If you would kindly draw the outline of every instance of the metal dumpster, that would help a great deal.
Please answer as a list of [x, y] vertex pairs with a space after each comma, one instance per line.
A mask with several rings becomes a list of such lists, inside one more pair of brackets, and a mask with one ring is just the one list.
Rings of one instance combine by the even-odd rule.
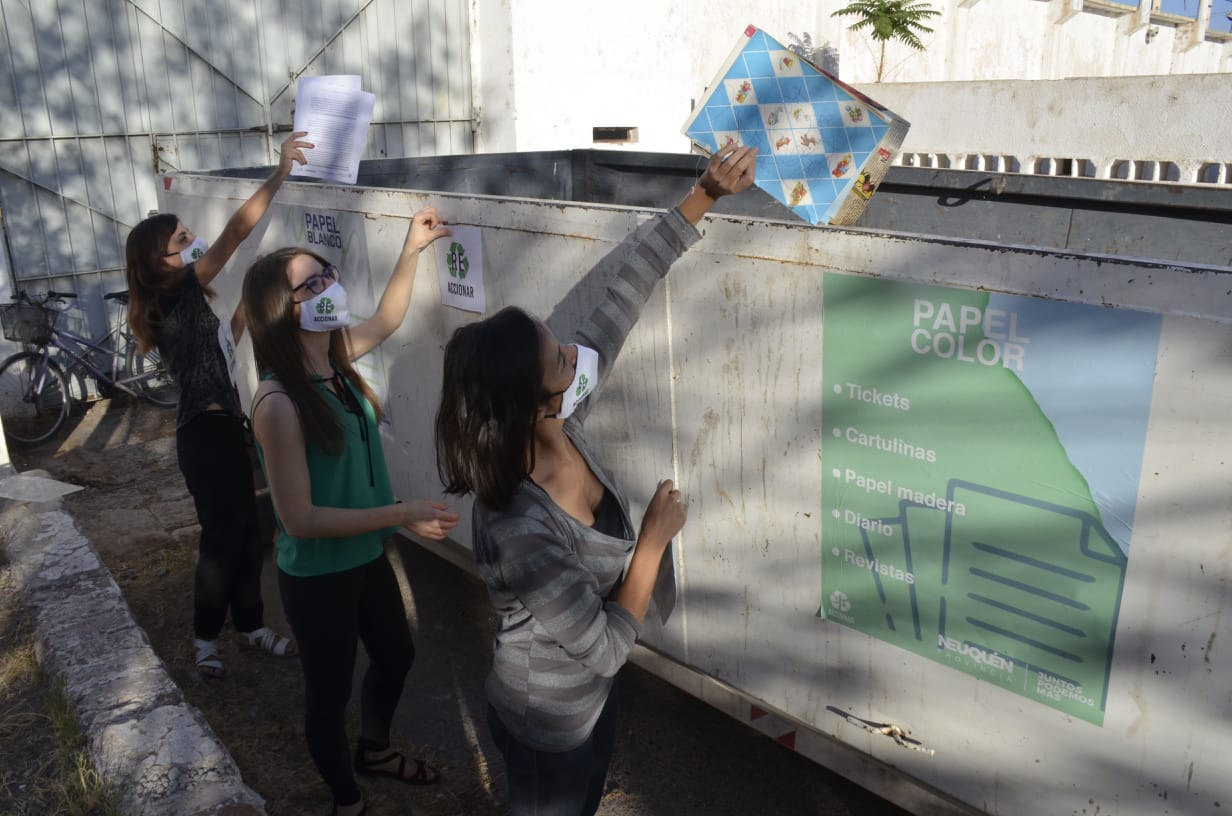
[[[663, 625], [651, 624], [636, 661], [766, 734], [917, 813], [1217, 813], [1232, 806], [1232, 775], [1222, 749], [1232, 712], [1227, 621], [1232, 523], [1230, 491], [1232, 299], [1228, 193], [1204, 189], [894, 168], [858, 228], [816, 228], [796, 221], [756, 191], [730, 200], [701, 226], [704, 237], [655, 292], [590, 420], [590, 434], [640, 511], [659, 477], [675, 477], [690, 500], [690, 520], [675, 549], [680, 590], [676, 613]], [[699, 173], [696, 157], [569, 152], [368, 162], [355, 188], [291, 182], [217, 284], [220, 314], [236, 305], [243, 268], [259, 251], [305, 243], [343, 268], [354, 313], [371, 309], [397, 256], [410, 212], [431, 203], [451, 222], [482, 229], [488, 311], [518, 303], [567, 333], [601, 290], [600, 275], [589, 275], [655, 207], [675, 202]], [[474, 314], [441, 306], [432, 252], [423, 254], [409, 316], [400, 330], [360, 366], [388, 406], [383, 438], [397, 491], [404, 496], [439, 495], [431, 435], [444, 342]], [[159, 206], [210, 236], [265, 175], [261, 169], [168, 176]], [[438, 552], [467, 567], [469, 504], [462, 501], [464, 523]], [[248, 344], [242, 343], [241, 387], [256, 383]]]

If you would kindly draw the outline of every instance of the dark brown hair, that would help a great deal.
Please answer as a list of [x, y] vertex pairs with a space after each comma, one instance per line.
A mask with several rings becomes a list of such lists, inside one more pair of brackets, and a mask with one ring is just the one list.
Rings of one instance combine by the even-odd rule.
[[[307, 368], [293, 296], [286, 272], [288, 262], [300, 255], [308, 255], [327, 267], [330, 262], [313, 252], [295, 247], [286, 247], [258, 258], [247, 270], [243, 284], [242, 300], [253, 345], [256, 364], [260, 375], [272, 374], [288, 394], [298, 411], [306, 444], [314, 442], [331, 456], [341, 453], [343, 443], [342, 430], [337, 416], [315, 386]], [[333, 366], [370, 402], [379, 422], [381, 412], [376, 396], [351, 364], [349, 329], [331, 331], [329, 352]]]
[[164, 260], [169, 242], [180, 221], [175, 214], [159, 214], [144, 219], [131, 230], [126, 241], [126, 275], [129, 292], [128, 316], [130, 328], [137, 339], [139, 351], [146, 354], [161, 341], [161, 325], [163, 316], [159, 303], [159, 295], [169, 293], [178, 288], [184, 271], [168, 267]]
[[445, 349], [441, 400], [436, 419], [436, 451], [438, 472], [448, 494], [463, 495], [471, 491], [487, 506], [500, 509], [509, 503], [522, 479], [534, 469], [534, 434], [538, 408], [545, 399], [540, 335], [537, 321], [518, 307], [507, 307], [489, 318], [457, 329]]
[[[164, 213], [151, 216], [138, 223], [130, 232], [126, 242], [126, 275], [129, 293], [128, 315], [130, 328], [137, 339], [139, 352], [146, 353], [160, 343], [163, 316], [159, 296], [174, 292], [182, 285], [187, 269], [170, 267], [165, 260], [168, 250], [168, 245], [180, 222], [176, 214]], [[207, 298], [213, 298], [216, 292], [204, 284], [202, 288]]]

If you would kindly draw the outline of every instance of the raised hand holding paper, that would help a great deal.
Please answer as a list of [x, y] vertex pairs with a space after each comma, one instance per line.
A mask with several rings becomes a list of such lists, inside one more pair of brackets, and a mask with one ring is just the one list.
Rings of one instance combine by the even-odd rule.
[[295, 164], [290, 175], [311, 177], [351, 184], [357, 181], [358, 168], [375, 104], [375, 95], [360, 90], [360, 76], [354, 75], [300, 77], [297, 85], [294, 130], [308, 132], [315, 146], [304, 150], [308, 160], [307, 166]]

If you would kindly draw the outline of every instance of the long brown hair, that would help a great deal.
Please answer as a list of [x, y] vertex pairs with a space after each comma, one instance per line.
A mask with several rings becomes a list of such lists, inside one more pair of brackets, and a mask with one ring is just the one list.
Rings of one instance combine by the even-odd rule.
[[[285, 247], [258, 258], [247, 270], [243, 283], [242, 300], [253, 345], [256, 364], [260, 375], [273, 374], [297, 408], [306, 445], [313, 441], [329, 455], [340, 455], [343, 445], [342, 428], [336, 415], [314, 384], [305, 364], [305, 355], [291, 287], [287, 279], [286, 269], [290, 261], [300, 255], [308, 255], [327, 267], [330, 262], [311, 251], [296, 247]], [[375, 394], [350, 363], [349, 329], [331, 331], [329, 352], [332, 363], [372, 406], [378, 421], [382, 414]]]
[[[176, 214], [162, 213], [145, 218], [131, 230], [126, 241], [126, 275], [129, 293], [128, 316], [129, 326], [137, 340], [139, 352], [146, 353], [160, 343], [163, 317], [159, 296], [174, 292], [182, 285], [187, 269], [169, 267], [164, 259], [168, 251], [168, 245], [180, 222]], [[209, 286], [202, 286], [205, 295], [211, 299], [215, 293]]]
[[534, 436], [539, 407], [546, 398], [540, 335], [537, 321], [518, 307], [507, 307], [488, 318], [456, 329], [445, 349], [441, 398], [435, 424], [437, 469], [447, 494], [462, 495], [473, 491], [482, 503], [492, 508], [503, 508], [513, 497], [520, 482], [534, 469]]

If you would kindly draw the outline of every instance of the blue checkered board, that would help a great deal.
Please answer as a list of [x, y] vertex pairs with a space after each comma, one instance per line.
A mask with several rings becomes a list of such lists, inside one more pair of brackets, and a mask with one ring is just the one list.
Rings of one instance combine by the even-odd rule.
[[[846, 201], [858, 204], [857, 216], [873, 192], [867, 171], [871, 165], [881, 165], [874, 181], [879, 181], [906, 132], [906, 122], [870, 105], [866, 98], [822, 72], [759, 29], [750, 25], [682, 130], [707, 155], [730, 143], [759, 147], [755, 184], [811, 224], [832, 224]], [[851, 193], [858, 177], [861, 183], [858, 199]], [[842, 222], [853, 223], [854, 216]]]

